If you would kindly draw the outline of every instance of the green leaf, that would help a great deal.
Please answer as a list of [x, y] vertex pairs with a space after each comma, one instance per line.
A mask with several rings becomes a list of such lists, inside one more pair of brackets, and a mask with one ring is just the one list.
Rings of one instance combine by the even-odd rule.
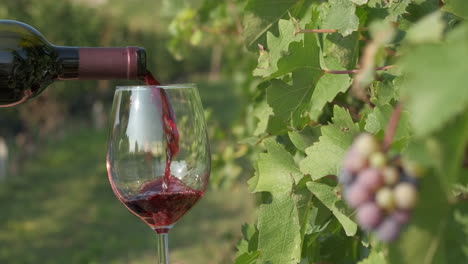
[[372, 250], [370, 255], [365, 259], [357, 263], [360, 264], [386, 264], [388, 263], [383, 253], [381, 252], [377, 252], [376, 250]]
[[[302, 39], [298, 42], [292, 42], [289, 46], [288, 50], [282, 54], [282, 57], [278, 61], [277, 65], [278, 67], [277, 71], [271, 74], [270, 78], [276, 78], [299, 69], [307, 68], [312, 74], [317, 75], [323, 72], [320, 66], [320, 51], [315, 34], [305, 34]], [[310, 24], [305, 28], [310, 28], [312, 24]]]
[[453, 209], [450, 215], [449, 221], [447, 224], [447, 228], [445, 240], [446, 262], [444, 263], [464, 263], [468, 258], [468, 203], [464, 202], [459, 202]]
[[291, 199], [291, 192], [295, 180], [298, 182], [302, 177], [302, 175], [295, 165], [293, 158], [282, 146], [270, 139], [265, 141], [265, 146], [268, 152], [260, 155], [258, 162], [258, 182], [255, 188], [255, 192], [269, 192], [272, 197], [270, 201], [261, 205], [258, 214], [258, 228], [259, 232], [258, 247], [259, 251], [261, 252], [259, 262], [264, 263], [269, 261], [273, 264], [292, 263], [296, 263], [300, 261], [301, 247], [300, 225], [296, 205], [293, 199]]
[[367, 4], [368, 0], [348, 0], [350, 1], [356, 4], [356, 5], [360, 5]]
[[338, 175], [338, 173], [341, 168], [341, 162], [346, 151], [352, 143], [353, 139], [360, 131], [359, 126], [353, 122], [348, 111], [335, 105], [334, 110], [333, 124], [326, 125], [321, 128], [322, 135], [317, 142], [310, 147], [306, 149], [307, 157], [300, 162], [300, 169], [305, 174], [310, 174], [313, 180], [319, 179], [327, 175]]
[[453, 120], [444, 127], [444, 129], [435, 134], [435, 139], [429, 139], [428, 151], [432, 157], [433, 163], [438, 170], [438, 175], [447, 192], [458, 180], [463, 168], [460, 166], [465, 158], [465, 149], [468, 144], [468, 110], [464, 113]]
[[357, 31], [359, 27], [359, 20], [355, 13], [356, 9], [356, 5], [348, 0], [330, 0], [329, 2], [331, 6], [325, 19], [323, 23], [323, 28], [328, 29], [335, 29], [344, 36], [350, 35], [353, 31]]
[[444, 11], [452, 13], [464, 19], [468, 19], [468, 6], [465, 0], [444, 0], [444, 5], [442, 8]]
[[[293, 200], [294, 200], [298, 213], [298, 218], [301, 229], [300, 230], [300, 234], [301, 238], [303, 238], [309, 226], [310, 228], [309, 222], [312, 214], [311, 209], [312, 211], [312, 193], [307, 189], [306, 183], [311, 179], [307, 177], [308, 178], [304, 178], [301, 182], [294, 186]], [[302, 249], [302, 243], [301, 246]]]
[[[387, 126], [393, 111], [392, 106], [388, 105], [383, 105], [381, 106], [377, 106], [373, 109], [371, 113], [368, 114], [366, 121], [365, 130], [374, 134], [383, 133]], [[393, 138], [393, 141], [398, 141], [402, 139], [408, 138], [410, 136], [409, 129], [408, 113], [403, 111], [400, 116], [400, 118], [398, 123], [396, 132]]]
[[253, 114], [259, 121], [255, 130], [253, 134], [257, 136], [262, 134], [267, 130], [268, 122], [270, 116], [273, 115], [273, 111], [271, 107], [268, 105], [266, 101], [262, 101], [254, 110]]
[[[354, 32], [348, 36], [344, 37], [339, 34], [328, 34], [323, 40], [323, 55], [328, 69], [335, 70], [339, 70], [354, 69], [359, 55], [359, 32]], [[337, 60], [340, 66], [339, 68], [334, 65]]]
[[253, 71], [254, 76], [267, 77], [278, 70], [277, 64], [279, 59], [287, 54], [288, 48], [291, 42], [301, 41], [304, 37], [303, 34], [295, 34], [295, 26], [292, 20], [286, 20], [282, 19], [278, 21], [279, 34], [277, 38], [272, 32], [267, 32], [267, 45], [268, 51], [263, 50], [261, 49], [258, 63], [257, 68]]
[[236, 258], [234, 264], [253, 264], [257, 263], [257, 260], [260, 254], [260, 252], [258, 251], [253, 251], [255, 252], [245, 253]]
[[241, 254], [246, 253], [253, 252], [257, 250], [258, 248], [258, 231], [254, 225], [252, 224], [243, 224], [242, 229], [243, 239], [239, 242], [237, 246], [238, 252], [238, 256]]
[[[346, 74], [326, 74], [320, 78], [310, 100], [310, 106], [309, 115], [311, 120], [318, 120], [322, 112], [323, 107], [325, 106], [327, 102], [331, 102], [340, 92], [344, 93], [350, 86], [352, 82], [351, 78]], [[335, 69], [338, 70], [344, 69], [336, 63], [334, 63]]]
[[397, 89], [399, 86], [387, 80], [388, 81], [381, 82], [377, 82], [373, 83], [370, 88], [371, 92], [371, 97], [370, 99], [372, 103], [378, 106], [381, 106], [389, 104], [394, 100], [396, 101], [399, 97], [399, 93], [398, 93]]
[[316, 141], [320, 135], [320, 129], [319, 127], [315, 127], [307, 126], [301, 131], [294, 131], [288, 132], [289, 138], [296, 148], [304, 152], [306, 148], [312, 145], [312, 143]]
[[300, 0], [249, 0], [244, 10], [246, 12], [243, 23], [245, 27], [244, 32], [245, 41], [248, 48], [253, 46], [257, 41], [260, 38], [286, 14], [288, 10], [295, 6]]
[[398, 20], [402, 15], [406, 13], [406, 9], [413, 0], [394, 0], [390, 1], [384, 0], [369, 0], [368, 5], [372, 8], [377, 9], [377, 10], [370, 13], [379, 13], [384, 14], [384, 16], [386, 20], [394, 22]]
[[278, 192], [290, 193], [292, 185], [294, 181], [299, 182], [303, 175], [297, 167], [292, 157], [282, 146], [271, 139], [267, 139], [264, 143], [268, 153], [261, 153], [258, 162], [258, 174], [259, 178], [254, 192], [269, 192], [273, 195]]
[[415, 132], [419, 136], [427, 135], [439, 129], [457, 114], [467, 109], [468, 103], [468, 89], [464, 88], [468, 80], [468, 65], [463, 58], [468, 57], [468, 36], [466, 35], [454, 41], [438, 45], [432, 44], [421, 45], [408, 50], [403, 59], [403, 64], [405, 76], [405, 80], [400, 90], [404, 99], [406, 99], [405, 104], [410, 114], [412, 126]]
[[351, 236], [355, 235], [357, 231], [357, 226], [355, 222], [351, 220], [348, 216], [337, 207], [337, 202], [341, 201], [336, 195], [333, 187], [322, 183], [314, 182], [308, 182], [307, 185], [308, 189], [330, 210], [344, 228], [346, 235]]
[[409, 29], [406, 35], [406, 39], [410, 42], [415, 44], [419, 43], [430, 42], [434, 42], [436, 43], [442, 41], [443, 32], [445, 28], [445, 24], [442, 16], [442, 12], [435, 12], [425, 17], [419, 21], [413, 26]]
[[[271, 81], [271, 85], [267, 90], [267, 102], [273, 109], [274, 114], [282, 123], [282, 127], [287, 128], [292, 123], [293, 119], [301, 119], [307, 115], [306, 110], [304, 105], [308, 105], [314, 87], [314, 83], [321, 75], [312, 75], [309, 70], [305, 69], [293, 73], [293, 85], [289, 85], [282, 81], [275, 79]], [[294, 123], [301, 123], [296, 120]], [[318, 72], [311, 72], [316, 73]]]

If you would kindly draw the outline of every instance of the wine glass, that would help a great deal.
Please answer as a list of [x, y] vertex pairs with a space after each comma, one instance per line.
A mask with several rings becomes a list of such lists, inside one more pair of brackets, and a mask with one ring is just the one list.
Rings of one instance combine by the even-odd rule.
[[173, 226], [203, 195], [207, 185], [210, 173], [210, 154], [203, 109], [196, 85], [192, 84], [176, 84], [178, 85], [138, 86], [117, 87], [114, 98], [111, 118], [112, 123], [107, 156], [107, 168], [110, 183], [115, 194], [121, 202], [134, 214], [156, 231], [158, 238], [158, 263], [168, 263], [168, 233]]

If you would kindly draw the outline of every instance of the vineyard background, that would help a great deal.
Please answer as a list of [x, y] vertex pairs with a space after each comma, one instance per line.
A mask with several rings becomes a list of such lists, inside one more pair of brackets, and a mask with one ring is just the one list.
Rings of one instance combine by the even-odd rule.
[[[144, 45], [151, 57], [150, 65], [164, 82], [198, 82], [207, 113], [214, 162], [210, 195], [174, 229], [172, 245], [175, 263], [362, 263], [468, 263], [468, 182], [467, 159], [468, 125], [468, 67], [464, 60], [468, 55], [468, 6], [465, 0], [235, 0], [219, 1], [213, 0], [115, 1], [68, 1], [10, 0], [0, 4], [0, 16], [20, 20], [35, 26], [54, 44], [87, 46]], [[57, 83], [34, 102], [16, 109], [2, 110], [0, 114], [0, 135], [8, 139], [10, 150], [9, 178], [0, 184], [0, 202], [5, 209], [0, 219], [0, 240], [7, 244], [0, 249], [0, 262], [29, 263], [45, 259], [52, 264], [69, 259], [73, 263], [150, 263], [154, 257], [152, 236], [118, 204], [108, 188], [102, 163], [106, 135], [93, 122], [93, 108], [109, 109], [115, 82]], [[381, 140], [392, 131], [387, 128], [396, 108], [402, 108], [388, 152], [416, 161], [426, 169], [421, 183], [418, 206], [399, 240], [391, 244], [382, 243], [356, 225], [353, 213], [342, 200], [342, 189], [336, 180], [345, 151], [360, 132], [373, 133]], [[70, 226], [80, 226], [81, 234], [69, 234]], [[68, 249], [57, 253], [56, 248], [64, 245]], [[246, 181], [251, 194], [246, 195]], [[31, 219], [30, 212], [40, 216]], [[72, 217], [78, 211], [81, 217]]]

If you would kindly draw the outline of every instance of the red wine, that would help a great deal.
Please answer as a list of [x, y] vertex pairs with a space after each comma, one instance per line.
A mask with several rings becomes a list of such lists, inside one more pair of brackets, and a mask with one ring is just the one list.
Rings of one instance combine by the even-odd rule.
[[[178, 129], [176, 123], [176, 118], [168, 97], [164, 89], [153, 89], [153, 94], [152, 95], [156, 105], [162, 109], [162, 115], [163, 127], [166, 137], [167, 148], [166, 151], [166, 162], [164, 175], [162, 184], [163, 188], [169, 188], [171, 173], [170, 169], [173, 157], [179, 152], [179, 134]], [[151, 73], [148, 71], [144, 78], [145, 84], [150, 85], [158, 85], [160, 84]]]
[[157, 227], [166, 227], [171, 226], [181, 218], [188, 210], [192, 208], [195, 203], [198, 202], [203, 195], [202, 191], [195, 190], [185, 185], [182, 181], [175, 177], [171, 176], [166, 189], [163, 185], [163, 178], [165, 177], [146, 183], [140, 190], [140, 194], [129, 198], [120, 198], [120, 199], [128, 209], [150, 226], [154, 228], [159, 233], [165, 233], [169, 229], [165, 228], [158, 229]]
[[10, 107], [25, 102], [38, 95], [52, 83], [56, 80], [99, 79], [142, 79], [146, 72], [146, 54], [144, 49], [138, 47], [106, 48], [63, 47], [51, 45], [35, 28], [20, 22], [9, 20], [0, 20], [0, 107]]

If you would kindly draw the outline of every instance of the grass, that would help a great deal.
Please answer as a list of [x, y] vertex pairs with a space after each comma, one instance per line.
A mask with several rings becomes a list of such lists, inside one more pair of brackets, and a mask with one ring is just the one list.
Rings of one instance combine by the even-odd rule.
[[[74, 131], [62, 139], [48, 145], [37, 153], [38, 157], [25, 163], [21, 173], [0, 183], [0, 263], [156, 263], [156, 249], [155, 234], [142, 222], [130, 213], [117, 201], [108, 183], [104, 162], [106, 147], [106, 134], [88, 131]], [[171, 263], [231, 263], [234, 256], [236, 242], [241, 237], [240, 228], [241, 224], [252, 219], [254, 205], [244, 186], [238, 186], [227, 192], [209, 190], [205, 196], [175, 227], [170, 234], [170, 247]]]

